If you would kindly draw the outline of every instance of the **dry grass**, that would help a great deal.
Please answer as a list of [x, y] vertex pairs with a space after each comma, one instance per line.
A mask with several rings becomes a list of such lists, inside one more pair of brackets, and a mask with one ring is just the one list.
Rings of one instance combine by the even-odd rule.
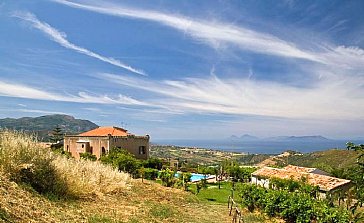
[[[35, 193], [24, 189], [15, 183], [10, 181], [3, 177], [0, 177], [0, 222], [107, 222], [139, 222], [143, 223], [158, 222], [187, 222], [191, 223], [196, 222], [208, 223], [219, 222], [230, 222], [228, 215], [228, 208], [224, 205], [213, 205], [198, 201], [195, 196], [177, 189], [166, 188], [155, 183], [146, 181], [142, 183], [138, 180], [132, 180], [131, 185], [131, 189], [114, 194], [106, 194], [101, 197], [96, 197], [94, 200], [86, 199], [55, 201], [51, 201], [46, 198]], [[5, 214], [1, 215], [1, 209]]]
[[41, 148], [38, 143], [35, 136], [28, 135], [18, 132], [5, 130], [0, 132], [0, 170], [10, 178], [16, 180], [18, 176], [17, 173], [26, 168], [29, 168], [42, 162], [49, 162], [52, 160], [51, 153], [47, 150]]
[[87, 197], [91, 195], [101, 195], [107, 193], [114, 193], [125, 189], [128, 185], [130, 181], [130, 175], [125, 173], [120, 172], [110, 166], [107, 166], [100, 163], [87, 160], [81, 160], [67, 159], [66, 157], [56, 156], [52, 163], [55, 165], [57, 171], [62, 178], [67, 184], [69, 191], [79, 197]]
[[37, 191], [41, 193], [54, 195], [60, 197], [74, 197], [78, 198], [93, 197], [107, 193], [113, 193], [125, 189], [130, 181], [130, 176], [111, 167], [103, 165], [97, 162], [88, 161], [84, 160], [78, 161], [55, 154], [39, 145], [35, 137], [18, 132], [10, 131], [2, 131], [0, 134], [0, 170], [6, 177], [15, 182], [28, 184]]

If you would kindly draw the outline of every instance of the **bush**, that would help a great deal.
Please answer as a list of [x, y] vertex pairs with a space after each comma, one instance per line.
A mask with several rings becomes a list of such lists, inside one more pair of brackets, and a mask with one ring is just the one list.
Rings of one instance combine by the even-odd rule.
[[86, 153], [80, 153], [80, 158], [85, 160], [96, 161], [97, 159], [96, 155], [94, 155], [88, 152], [84, 152]]
[[142, 166], [143, 164], [143, 167], [147, 168], [151, 168], [159, 170], [161, 170], [163, 166], [163, 163], [161, 159], [155, 158], [150, 158], [147, 160], [143, 161]]
[[162, 182], [162, 185], [169, 187], [172, 187], [174, 185], [175, 181], [175, 176], [174, 178], [175, 173], [174, 171], [169, 169], [165, 169], [165, 170], [160, 171], [159, 179], [160, 178]]
[[54, 157], [49, 149], [42, 148], [38, 143], [35, 136], [26, 135], [20, 132], [10, 131], [5, 130], [0, 132], [0, 169], [9, 179], [18, 183], [23, 183], [29, 185], [38, 192], [44, 194], [51, 193], [55, 195], [64, 196], [67, 192], [67, 185], [62, 179], [53, 163]]
[[[289, 192], [292, 188], [290, 187], [291, 183], [287, 181], [289, 185], [280, 185], [282, 190], [275, 190], [267, 189], [253, 185], [245, 184], [241, 186], [240, 193], [242, 199], [242, 203], [252, 212], [256, 207], [263, 211], [268, 215], [272, 217], [281, 217], [287, 222], [297, 222], [302, 223], [306, 222], [327, 223], [340, 223], [349, 222], [349, 212], [338, 207], [331, 207], [327, 202], [314, 199], [311, 195], [311, 191], [297, 190], [293, 192]], [[276, 181], [276, 183], [281, 183], [284, 181]]]
[[188, 190], [188, 186], [189, 186], [191, 180], [192, 174], [188, 172], [180, 172], [178, 175], [178, 182], [177, 182], [179, 187], [181, 187], [186, 191]]
[[137, 159], [130, 153], [127, 150], [119, 148], [114, 148], [106, 155], [101, 157], [101, 162], [106, 164], [110, 164], [114, 167], [121, 171], [129, 173], [136, 177], [138, 176], [138, 170], [141, 165], [141, 161]]
[[155, 180], [158, 176], [159, 171], [157, 169], [149, 168], [143, 168], [144, 174], [144, 178], [150, 180]]

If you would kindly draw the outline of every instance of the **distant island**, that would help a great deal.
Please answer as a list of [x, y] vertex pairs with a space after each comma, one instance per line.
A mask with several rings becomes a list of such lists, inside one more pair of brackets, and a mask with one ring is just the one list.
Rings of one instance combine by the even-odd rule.
[[258, 140], [261, 138], [247, 134], [245, 134], [239, 137], [235, 135], [230, 136], [230, 138], [228, 139], [235, 140], [244, 140], [249, 141]]
[[232, 140], [251, 141], [258, 141], [256, 140], [265, 141], [323, 141], [332, 140], [320, 135], [304, 136], [279, 136], [264, 138], [259, 138], [259, 137], [247, 134], [245, 134], [241, 136], [240, 137], [235, 135], [231, 135], [228, 139]]

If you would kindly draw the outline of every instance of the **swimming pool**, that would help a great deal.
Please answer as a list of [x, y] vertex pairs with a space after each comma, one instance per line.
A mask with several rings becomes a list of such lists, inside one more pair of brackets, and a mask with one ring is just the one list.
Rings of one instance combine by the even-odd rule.
[[[205, 178], [205, 175], [196, 173], [191, 173], [192, 177], [191, 175], [191, 182], [195, 182], [200, 181], [200, 180]], [[209, 179], [215, 177], [212, 175], [206, 175], [206, 179]], [[175, 177], [179, 177], [179, 173], [177, 173], [176, 172]]]

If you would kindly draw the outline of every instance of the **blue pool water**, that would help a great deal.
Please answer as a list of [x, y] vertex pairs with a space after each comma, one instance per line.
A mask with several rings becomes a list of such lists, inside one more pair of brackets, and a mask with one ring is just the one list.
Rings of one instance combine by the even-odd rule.
[[[198, 181], [205, 178], [205, 176], [203, 174], [191, 173], [192, 177], [191, 175], [191, 180], [192, 182], [197, 181]], [[177, 173], [176, 172], [175, 177], [179, 177], [179, 173]], [[207, 175], [206, 178], [208, 178], [211, 176]]]

